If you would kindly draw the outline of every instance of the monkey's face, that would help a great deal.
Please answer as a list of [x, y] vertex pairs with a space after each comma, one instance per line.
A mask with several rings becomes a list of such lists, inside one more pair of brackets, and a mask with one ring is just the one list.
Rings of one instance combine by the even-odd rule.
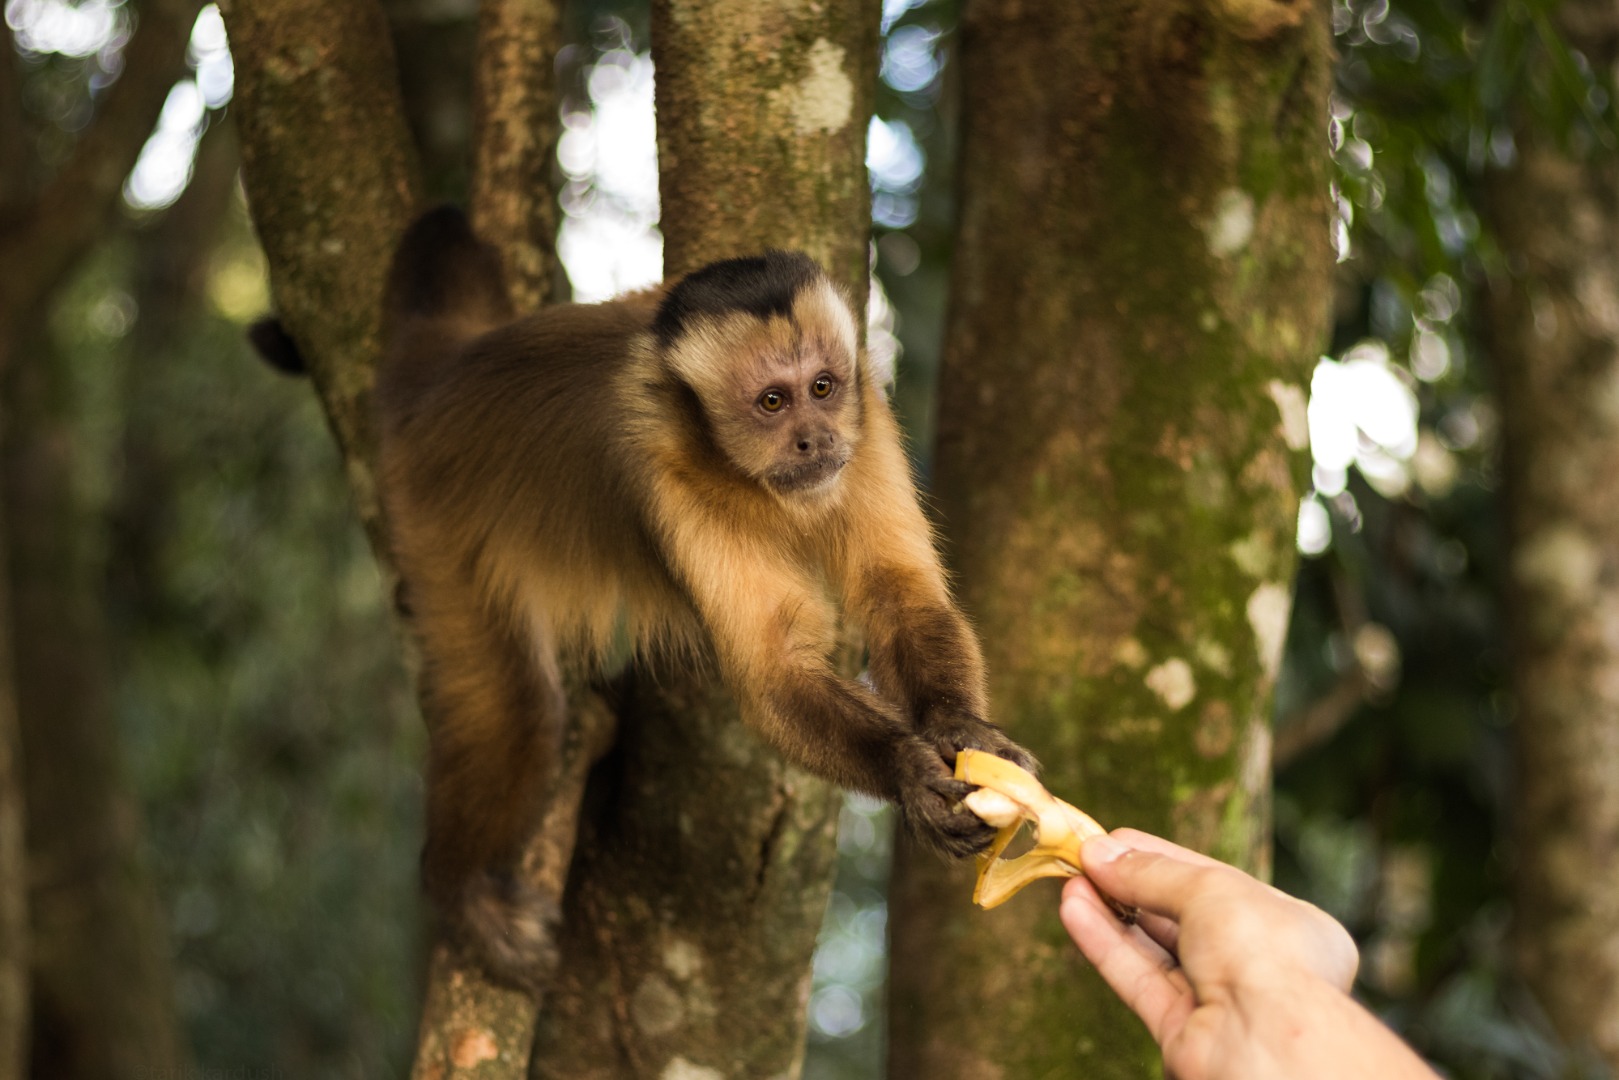
[[838, 478], [858, 447], [861, 431], [856, 341], [852, 313], [834, 288], [823, 281], [807, 287], [795, 297], [788, 315], [765, 317], [738, 312], [691, 327], [671, 351], [671, 362], [700, 397], [714, 442], [738, 469], [779, 496], [794, 499], [823, 496], [836, 491]]
[[746, 425], [739, 425], [733, 448], [726, 449], [740, 465], [746, 457], [753, 466], [749, 471], [780, 495], [806, 495], [831, 490], [852, 454], [857, 433], [853, 405], [857, 388], [852, 386], [853, 364], [840, 363], [820, 348], [808, 347], [766, 366], [767, 377], [755, 380], [743, 391], [751, 398]]

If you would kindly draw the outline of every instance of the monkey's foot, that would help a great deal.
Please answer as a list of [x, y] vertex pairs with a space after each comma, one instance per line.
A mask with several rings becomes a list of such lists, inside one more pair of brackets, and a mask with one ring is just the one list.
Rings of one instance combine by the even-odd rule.
[[532, 886], [513, 877], [485, 871], [474, 876], [463, 891], [450, 933], [453, 942], [492, 978], [537, 995], [549, 983], [557, 964], [556, 932], [561, 920], [555, 902]]
[[[995, 839], [978, 858], [978, 878], [972, 899], [986, 910], [1000, 905], [1032, 881], [1047, 877], [1070, 877], [1082, 873], [1080, 851], [1084, 841], [1107, 832], [1095, 820], [1073, 806], [1052, 796], [1032, 774], [1010, 761], [991, 753], [968, 749], [956, 756], [955, 778], [979, 786], [962, 801], [978, 817], [998, 830]], [[1004, 859], [1000, 857], [1026, 821], [1032, 826], [1034, 846], [1018, 858]], [[1107, 901], [1126, 922], [1134, 922], [1135, 911]]]

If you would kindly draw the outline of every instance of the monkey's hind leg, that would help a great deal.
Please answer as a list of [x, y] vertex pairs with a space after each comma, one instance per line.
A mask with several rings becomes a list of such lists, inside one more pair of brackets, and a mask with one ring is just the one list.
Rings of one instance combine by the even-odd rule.
[[521, 863], [524, 846], [538, 824], [546, 790], [553, 788], [567, 703], [553, 665], [538, 662], [531, 640], [521, 629], [484, 611], [465, 587], [423, 597], [415, 612], [425, 651], [424, 668], [430, 737], [427, 776], [427, 834], [423, 862], [424, 883], [453, 945], [470, 953], [495, 978], [536, 992], [544, 986], [555, 966], [556, 903], [524, 877]]

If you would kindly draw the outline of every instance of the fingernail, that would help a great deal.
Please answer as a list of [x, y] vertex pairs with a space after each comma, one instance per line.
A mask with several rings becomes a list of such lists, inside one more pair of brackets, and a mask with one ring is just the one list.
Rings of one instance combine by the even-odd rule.
[[1089, 864], [1101, 865], [1113, 862], [1132, 849], [1107, 835], [1101, 835], [1092, 838], [1083, 844], [1082, 855], [1083, 861]]

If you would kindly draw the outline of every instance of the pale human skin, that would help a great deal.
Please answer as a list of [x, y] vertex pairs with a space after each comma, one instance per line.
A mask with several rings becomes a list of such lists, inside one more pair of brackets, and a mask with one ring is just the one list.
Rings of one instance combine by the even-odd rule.
[[[1086, 876], [1069, 880], [1063, 891], [1060, 916], [1071, 937], [1113, 990], [1142, 1019], [1163, 1052], [1166, 1073], [1174, 1080], [1435, 1080], [1438, 1074], [1348, 994], [1358, 966], [1358, 952], [1346, 929], [1323, 912], [1236, 869], [1146, 833], [1123, 829], [1087, 842], [1081, 852]], [[1136, 926], [1123, 924], [1100, 898], [1097, 889], [1142, 913]]]

